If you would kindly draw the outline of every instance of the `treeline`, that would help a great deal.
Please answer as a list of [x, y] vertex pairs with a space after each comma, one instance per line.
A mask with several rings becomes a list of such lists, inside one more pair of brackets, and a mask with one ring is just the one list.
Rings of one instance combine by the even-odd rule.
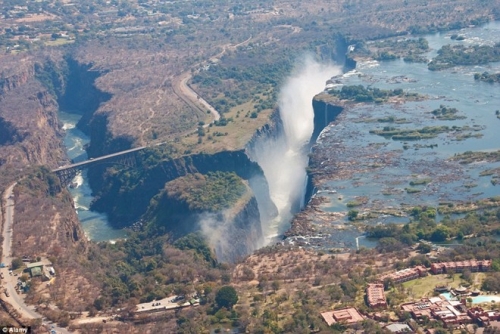
[[477, 81], [482, 81], [490, 83], [500, 83], [500, 73], [489, 74], [488, 72], [484, 72], [482, 73], [475, 73], [474, 75], [474, 79]]
[[331, 90], [328, 92], [329, 94], [337, 97], [342, 100], [349, 100], [357, 102], [375, 102], [380, 103], [385, 101], [394, 96], [408, 96], [408, 94], [405, 94], [403, 90], [399, 88], [391, 90], [387, 90], [376, 88], [369, 87], [365, 87], [362, 85], [350, 85], [348, 86], [343, 86], [341, 90]]
[[461, 65], [477, 65], [500, 61], [500, 43], [498, 43], [493, 46], [483, 45], [475, 45], [468, 47], [461, 45], [457, 45], [453, 46], [449, 45], [444, 46], [438, 51], [438, 55], [428, 64], [428, 69], [434, 71], [441, 70]]
[[255, 117], [260, 111], [274, 108], [277, 98], [274, 88], [279, 87], [292, 70], [298, 51], [287, 48], [266, 48], [250, 43], [245, 49], [225, 56], [220, 63], [210, 65], [209, 69], [201, 71], [193, 77], [191, 83], [195, 85], [202, 95], [221, 113], [227, 113], [234, 107], [251, 101], [254, 106]]
[[205, 211], [216, 212], [229, 207], [237, 201], [246, 191], [246, 187], [242, 180], [234, 173], [219, 172], [210, 172], [204, 175], [198, 173], [194, 174], [189, 174], [183, 177], [174, 180], [167, 183], [166, 188], [169, 196], [180, 200], [186, 202], [190, 210], [195, 211]]
[[436, 209], [431, 207], [414, 207], [411, 213], [412, 219], [408, 224], [402, 225], [390, 224], [367, 227], [366, 232], [367, 237], [379, 239], [379, 244], [377, 248], [382, 251], [394, 251], [399, 250], [407, 246], [412, 246], [419, 240], [425, 240], [435, 242], [442, 242], [451, 239], [463, 239], [467, 236], [473, 235], [478, 237], [500, 234], [500, 209], [469, 213], [465, 217], [457, 219], [452, 219], [448, 216], [444, 217], [439, 223], [435, 220], [437, 213]]
[[[89, 308], [89, 311], [102, 310], [111, 306], [128, 305], [134, 310], [136, 303], [145, 302], [161, 299], [173, 294], [184, 296], [198, 292], [203, 297], [206, 293], [206, 288], [215, 286], [222, 278], [225, 283], [230, 279], [224, 267], [217, 264], [212, 253], [201, 236], [197, 234], [192, 234], [180, 239], [173, 246], [169, 241], [169, 235], [155, 236], [145, 232], [130, 234], [127, 240], [119, 240], [115, 244], [107, 243], [102, 243], [88, 253], [89, 267], [103, 284], [101, 294]], [[193, 285], [196, 280], [198, 282], [197, 286]]]
[[426, 59], [419, 55], [424, 52], [429, 50], [429, 46], [428, 41], [422, 37], [418, 39], [411, 39], [397, 40], [393, 39], [387, 40], [373, 44], [378, 48], [383, 50], [378, 52], [372, 57], [375, 59], [381, 61], [399, 59], [400, 57], [404, 57], [404, 60], [408, 62], [415, 61], [413, 62], [421, 61], [424, 59]]
[[418, 50], [425, 51], [429, 50], [429, 46], [428, 42], [423, 36], [418, 39], [413, 39], [395, 40], [393, 39], [375, 43], [375, 47], [383, 48], [387, 47], [393, 49], [414, 49]]
[[481, 25], [486, 23], [490, 21], [490, 18], [486, 17], [480, 17], [478, 18], [472, 19], [469, 21], [459, 21], [448, 23], [432, 23], [426, 26], [418, 25], [413, 25], [408, 28], [408, 32], [414, 35], [419, 35], [430, 34], [452, 30], [457, 30], [468, 27], [471, 25]]

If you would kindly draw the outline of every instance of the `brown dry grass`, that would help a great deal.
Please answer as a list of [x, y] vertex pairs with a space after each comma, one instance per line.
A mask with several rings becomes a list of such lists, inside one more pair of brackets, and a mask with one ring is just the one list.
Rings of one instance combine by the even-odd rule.
[[[99, 294], [99, 284], [91, 274], [82, 264], [89, 245], [80, 226], [74, 209], [67, 205], [70, 201], [69, 195], [65, 190], [56, 197], [46, 196], [44, 183], [34, 179], [25, 185], [22, 181], [15, 189], [15, 213], [14, 217], [12, 253], [14, 257], [20, 257], [26, 255], [32, 258], [41, 257], [49, 258], [53, 263], [58, 276], [50, 287], [38, 282], [29, 294], [27, 299], [30, 303], [41, 306], [40, 311], [55, 320], [61, 315], [61, 311], [73, 311], [80, 312], [90, 305]], [[49, 310], [55, 306], [55, 311]]]
[[46, 13], [42, 14], [32, 14], [29, 16], [21, 18], [15, 20], [15, 22], [20, 23], [25, 23], [40, 22], [50, 20], [54, 20], [58, 17], [57, 16]]

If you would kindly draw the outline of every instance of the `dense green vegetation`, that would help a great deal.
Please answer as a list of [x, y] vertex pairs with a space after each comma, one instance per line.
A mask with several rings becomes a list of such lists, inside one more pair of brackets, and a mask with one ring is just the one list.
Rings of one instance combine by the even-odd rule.
[[451, 127], [447, 126], [428, 126], [418, 129], [402, 129], [390, 126], [387, 126], [382, 129], [374, 130], [369, 130], [370, 133], [400, 141], [429, 139], [437, 137], [441, 133], [455, 133], [455, 140], [462, 140], [467, 138], [480, 136], [480, 134], [462, 133], [466, 131], [480, 131], [480, 128], [466, 126], [462, 127], [454, 126]]
[[460, 41], [465, 40], [465, 36], [456, 34], [452, 34], [450, 37], [451, 40], [456, 40]]
[[434, 242], [441, 242], [450, 239], [464, 239], [464, 237], [473, 235], [477, 237], [495, 234], [500, 234], [500, 209], [473, 211], [468, 213], [465, 217], [457, 219], [452, 219], [446, 215], [439, 223], [435, 220], [437, 213], [436, 208], [428, 207], [414, 207], [411, 212], [412, 219], [408, 224], [402, 225], [391, 224], [372, 226], [366, 228], [366, 233], [368, 237], [379, 239], [380, 244], [379, 248], [389, 251], [400, 249], [406, 245], [412, 245], [419, 240], [426, 240]]
[[447, 45], [443, 46], [438, 52], [438, 54], [428, 65], [429, 70], [441, 70], [461, 65], [476, 65], [485, 64], [492, 62], [500, 61], [500, 43], [498, 43], [493, 46], [481, 45], [475, 45], [468, 47], [461, 45], [454, 45], [456, 46]]
[[500, 161], [500, 151], [481, 152], [481, 151], [474, 152], [472, 151], [466, 151], [465, 153], [459, 154], [454, 155], [451, 159], [457, 161], [462, 164], [467, 164], [475, 162], [479, 162], [483, 161], [492, 162]]
[[389, 98], [397, 96], [402, 97], [416, 97], [418, 94], [410, 93], [406, 93], [401, 89], [385, 90], [377, 88], [367, 87], [362, 86], [364, 85], [353, 85], [349, 86], [343, 86], [341, 90], [329, 90], [328, 93], [342, 100], [348, 100], [358, 102], [372, 102], [381, 103], [388, 100]]
[[437, 119], [442, 120], [451, 120], [464, 119], [467, 117], [456, 114], [459, 112], [458, 109], [444, 106], [445, 105], [440, 105], [440, 107], [436, 109], [435, 109], [431, 112]]
[[370, 130], [370, 133], [394, 139], [395, 140], [413, 140], [428, 139], [436, 137], [438, 134], [448, 132], [452, 129], [447, 126], [429, 126], [419, 129], [399, 129], [395, 127], [387, 126], [380, 130]]
[[403, 58], [404, 61], [410, 63], [425, 63], [427, 62], [427, 58], [418, 54], [409, 54]]
[[384, 61], [397, 59], [403, 57], [405, 61], [412, 62], [422, 62], [426, 59], [420, 55], [429, 50], [428, 41], [422, 37], [418, 39], [390, 39], [374, 43], [370, 45], [370, 49], [377, 49], [372, 52], [372, 57], [377, 60]]
[[[53, 173], [45, 166], [41, 166], [39, 167], [35, 167], [31, 173], [29, 174], [19, 182], [20, 184], [33, 192], [40, 192], [46, 195], [46, 196], [55, 197], [61, 194], [63, 188], [60, 183], [58, 177]], [[68, 204], [72, 200], [65, 198]]]
[[[250, 118], [256, 118], [260, 111], [274, 108], [277, 98], [275, 87], [279, 87], [290, 72], [299, 51], [288, 49], [271, 50], [256, 46], [250, 46], [245, 53], [238, 53], [224, 58], [224, 62], [219, 64], [212, 64], [206, 71], [201, 71], [194, 76], [191, 82], [196, 85], [210, 103], [221, 113], [226, 113], [233, 107], [252, 101], [254, 105], [253, 109], [254, 115]], [[252, 113], [244, 114], [249, 118]], [[251, 62], [252, 66], [248, 66]]]
[[421, 185], [425, 185], [431, 182], [433, 180], [429, 178], [423, 178], [421, 179], [417, 179], [410, 181], [410, 185], [413, 186]]
[[482, 81], [490, 83], [500, 83], [500, 73], [497, 73], [491, 74], [487, 72], [482, 72], [484, 73], [475, 73], [474, 75], [474, 79], [478, 81]]
[[211, 172], [206, 175], [198, 174], [190, 174], [184, 177], [176, 179], [166, 184], [166, 187], [169, 197], [175, 198], [185, 202], [191, 211], [207, 211], [216, 212], [229, 207], [237, 201], [246, 191], [246, 187], [242, 180], [234, 173], [216, 172]]
[[399, 58], [398, 56], [393, 53], [385, 51], [381, 52], [374, 56], [374, 59], [380, 61], [386, 61], [395, 60]]
[[214, 285], [217, 285], [223, 275], [226, 275], [223, 280], [228, 283], [229, 278], [225, 272], [224, 266], [217, 265], [215, 260], [201, 236], [194, 234], [190, 235], [176, 243], [175, 247], [170, 244], [168, 235], [156, 236], [145, 232], [131, 233], [127, 240], [119, 240], [115, 244], [105, 243], [99, 244], [97, 248], [91, 250], [88, 255], [89, 269], [94, 271], [97, 278], [103, 282], [103, 289], [100, 295], [89, 308], [100, 310], [110, 306], [121, 305], [129, 305], [132, 309], [135, 303], [157, 300], [174, 294], [184, 296], [197, 292], [202, 298], [209, 298], [213, 300], [214, 296], [208, 297]]
[[233, 307], [232, 306], [236, 304], [238, 300], [238, 296], [236, 290], [231, 286], [222, 286], [224, 287], [220, 288], [216, 295], [215, 300], [218, 306], [220, 307], [224, 307], [229, 309]]
[[65, 77], [67, 77], [69, 70], [65, 62], [58, 64], [54, 63], [51, 59], [47, 59], [43, 64], [35, 63], [35, 75], [36, 79], [40, 81], [49, 91], [53, 96], [61, 97], [64, 93], [63, 91], [65, 83], [63, 81]]
[[425, 38], [421, 37], [417, 39], [403, 39], [405, 40], [398, 39], [392, 39], [386, 40], [379, 42], [374, 43], [375, 46], [379, 48], [390, 48], [396, 50], [414, 50], [425, 51], [429, 50], [429, 46], [428, 42]]
[[397, 118], [394, 116], [385, 116], [387, 117], [375, 118], [365, 118], [354, 120], [353, 121], [353, 122], [358, 123], [372, 123], [376, 122], [381, 123], [391, 123], [402, 124], [411, 123], [410, 121], [405, 118]]

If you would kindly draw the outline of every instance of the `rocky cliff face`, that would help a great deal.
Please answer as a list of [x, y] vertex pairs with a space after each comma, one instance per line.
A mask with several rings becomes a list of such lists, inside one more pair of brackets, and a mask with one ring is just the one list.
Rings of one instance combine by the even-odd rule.
[[88, 174], [93, 174], [91, 185], [96, 194], [96, 196], [91, 209], [107, 213], [111, 224], [117, 227], [129, 226], [138, 220], [145, 213], [150, 201], [164, 186], [167, 182], [186, 175], [196, 173], [204, 174], [217, 171], [234, 172], [245, 181], [262, 174], [259, 165], [249, 160], [244, 151], [238, 151], [226, 151], [213, 154], [200, 154], [162, 161], [152, 168], [143, 168], [141, 160], [138, 167], [130, 170], [110, 171], [106, 173], [99, 169], [90, 170]]
[[43, 164], [51, 166], [56, 166], [60, 160], [64, 160], [64, 153], [60, 143], [61, 133], [58, 126], [57, 117], [57, 103], [44, 86], [36, 80], [34, 67], [35, 63], [30, 59], [25, 59], [18, 71], [14, 71], [7, 77], [0, 77], [0, 135], [0, 161], [6, 164], [12, 164], [16, 166], [22, 166], [28, 164]]
[[339, 105], [332, 104], [325, 100], [321, 98], [322, 94], [315, 97], [312, 102], [313, 103], [314, 117], [314, 128], [313, 133], [311, 139], [311, 143], [315, 142], [319, 136], [321, 132], [328, 124], [335, 120], [338, 115], [344, 110], [343, 106]]
[[[345, 108], [342, 104], [329, 99], [326, 95], [322, 93], [314, 97], [313, 101], [314, 117], [314, 127], [313, 134], [311, 138], [311, 144], [313, 144], [317, 141], [325, 127], [336, 119]], [[316, 190], [315, 183], [315, 176], [308, 171], [308, 178], [305, 203], [308, 203], [304, 211], [295, 216], [292, 222], [289, 230], [285, 233], [285, 237], [304, 235], [311, 231], [312, 227], [309, 220], [307, 211], [312, 210], [320, 203], [320, 199], [311, 199]], [[313, 167], [317, 162], [309, 160], [309, 167]], [[314, 144], [311, 149], [314, 150]]]
[[[214, 252], [218, 260], [224, 262], [233, 262], [249, 254], [262, 245], [263, 238], [258, 204], [249, 186], [245, 184], [243, 193], [226, 207], [218, 209], [203, 209], [193, 207], [193, 203], [186, 199], [187, 196], [181, 196], [168, 190], [163, 190], [151, 200], [151, 204], [143, 218], [147, 222], [146, 229], [154, 234], [160, 234], [169, 233], [175, 240], [190, 233], [201, 232], [205, 237], [207, 243]], [[178, 180], [167, 183], [166, 189], [174, 188], [178, 192]], [[187, 194], [194, 189], [179, 190]], [[202, 178], [201, 174], [195, 174]]]
[[26, 84], [28, 80], [32, 79], [34, 75], [34, 67], [32, 63], [24, 61], [19, 60], [17, 68], [7, 68], [9, 69], [1, 74], [0, 81], [0, 96], [10, 92]]
[[44, 188], [51, 189], [58, 180], [46, 169], [40, 170], [36, 167], [27, 168], [27, 166], [45, 165], [52, 168], [60, 165], [65, 159], [65, 151], [61, 144], [62, 134], [57, 117], [58, 106], [56, 97], [48, 86], [39, 79], [37, 70], [42, 68], [43, 64], [29, 56], [20, 56], [17, 62], [7, 69], [3, 68], [0, 78], [0, 173], [12, 176], [11, 180], [2, 180], [2, 185], [20, 178], [24, 174], [28, 175], [24, 180], [32, 183], [21, 185], [16, 189], [16, 220], [14, 225], [15, 253], [21, 254], [26, 241], [30, 239], [32, 244], [40, 246], [37, 253], [48, 252], [56, 243], [60, 247], [86, 247], [87, 242], [74, 211], [69, 195], [65, 189], [59, 188], [57, 196], [53, 193], [45, 201]]
[[[217, 233], [211, 235], [209, 240], [215, 249], [215, 253], [219, 261], [228, 262], [235, 262], [239, 259], [243, 258], [263, 245], [263, 236], [259, 206], [255, 196], [247, 196], [233, 210], [230, 215], [226, 215], [222, 221]], [[209, 229], [207, 232], [210, 233]]]

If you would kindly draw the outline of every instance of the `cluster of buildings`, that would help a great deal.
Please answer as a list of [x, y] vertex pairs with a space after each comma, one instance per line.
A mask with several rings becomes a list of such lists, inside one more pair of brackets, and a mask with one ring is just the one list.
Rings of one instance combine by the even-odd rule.
[[[341, 323], [347, 326], [351, 326], [364, 320], [366, 318], [355, 308], [345, 308], [327, 312], [321, 313], [321, 315], [329, 327], [337, 323]], [[410, 327], [406, 324], [400, 323], [393, 323], [386, 326], [385, 325], [385, 329], [393, 333], [414, 333]]]
[[42, 281], [46, 281], [50, 280], [54, 275], [55, 277], [55, 271], [51, 264], [50, 263], [38, 262], [34, 262], [32, 263], [28, 263], [25, 270], [24, 271], [29, 274], [31, 278], [40, 277], [42, 278]]
[[[446, 262], [434, 263], [431, 265], [430, 272], [434, 274], [439, 274], [452, 272], [456, 273], [460, 273], [466, 270], [470, 270], [472, 272], [480, 272], [489, 271], [491, 268], [492, 260], [467, 260], [465, 261]], [[387, 279], [391, 280], [395, 283], [402, 283], [422, 277], [427, 276], [429, 271], [425, 266], [414, 266], [416, 267], [409, 268], [392, 273], [380, 276], [379, 280], [383, 282]]]
[[[460, 300], [448, 300], [443, 297], [434, 297], [430, 298], [424, 298], [419, 301], [408, 303], [401, 305], [401, 309], [409, 313], [415, 320], [434, 319], [442, 322], [445, 327], [454, 327], [472, 323], [476, 323], [482, 326], [488, 326], [491, 321], [496, 321], [500, 320], [500, 312], [492, 311], [485, 311], [478, 307], [467, 309], [464, 297]], [[469, 260], [464, 261], [433, 263], [430, 270], [423, 266], [417, 266], [381, 276], [378, 283], [372, 283], [367, 285], [366, 290], [366, 302], [368, 306], [375, 309], [387, 307], [387, 302], [384, 291], [384, 284], [382, 283], [388, 279], [395, 283], [402, 283], [422, 277], [427, 276], [430, 272], [434, 274], [451, 273], [449, 272], [459, 273], [469, 269], [471, 272], [486, 271], [491, 269], [492, 260]], [[329, 326], [340, 322], [346, 325], [350, 325], [362, 321], [364, 318], [356, 308], [345, 308], [343, 309], [320, 313], [322, 317]], [[390, 330], [395, 333], [398, 333], [397, 329], [407, 325], [401, 324], [396, 324]], [[461, 292], [459, 287], [454, 295], [461, 296], [469, 295], [468, 291]]]
[[407, 303], [401, 306], [402, 310], [409, 312], [415, 320], [422, 320], [426, 317], [429, 319], [435, 319], [443, 322], [445, 327], [454, 327], [467, 324], [476, 323], [482, 326], [489, 326], [491, 322], [500, 320], [500, 312], [494, 311], [486, 311], [479, 307], [467, 308], [463, 299], [460, 301], [448, 300], [438, 297], [434, 297], [430, 298], [424, 298], [417, 302]]
[[434, 274], [439, 274], [446, 273], [451, 271], [456, 273], [460, 273], [465, 270], [469, 270], [472, 272], [485, 271], [489, 271], [491, 268], [492, 260], [466, 260], [468, 261], [445, 262], [437, 263], [433, 263], [430, 270]]
[[390, 279], [395, 283], [401, 283], [419, 278], [419, 277], [423, 277], [428, 275], [428, 269], [424, 266], [415, 266], [415, 267], [402, 270], [398, 271], [394, 273], [387, 274], [380, 277], [381, 281], [383, 281], [386, 279]]
[[424, 298], [419, 301], [408, 303], [401, 305], [402, 310], [410, 313], [414, 319], [418, 320], [431, 319], [441, 320], [446, 327], [447, 327], [472, 323], [473, 319], [468, 315], [466, 306], [462, 302], [458, 301], [446, 300], [440, 297], [434, 297], [430, 298]]
[[471, 318], [477, 322], [480, 326], [484, 326], [485, 327], [490, 325], [492, 321], [499, 321], [500, 319], [500, 312], [494, 311], [484, 311], [482, 308], [478, 307], [473, 307], [468, 310], [468, 313]]

